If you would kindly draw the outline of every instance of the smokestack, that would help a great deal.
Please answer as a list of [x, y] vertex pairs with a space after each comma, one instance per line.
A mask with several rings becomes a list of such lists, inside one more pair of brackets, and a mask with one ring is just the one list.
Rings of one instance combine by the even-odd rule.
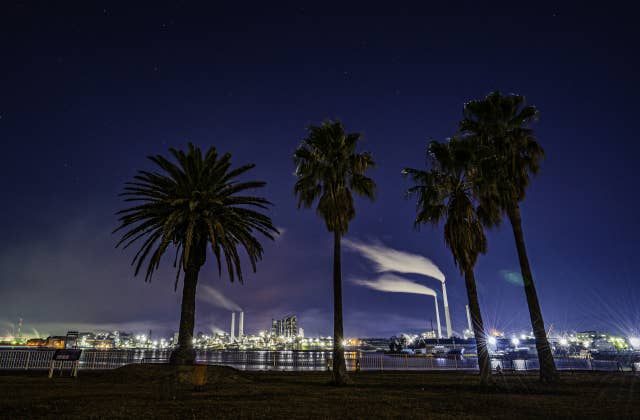
[[438, 305], [437, 298], [438, 297], [434, 296], [435, 308], [436, 313], [437, 331], [437, 336], [438, 338], [442, 338], [441, 325], [439, 311]]
[[443, 280], [442, 285], [443, 298], [445, 314], [445, 319], [447, 331], [447, 338], [451, 338], [451, 322], [449, 308], [445, 283]]
[[230, 342], [233, 342], [235, 339], [235, 312], [232, 312], [231, 321], [230, 338]]
[[465, 305], [466, 309], [466, 313], [468, 322], [468, 327], [469, 331], [473, 331], [472, 327], [472, 323], [470, 313], [469, 305]]
[[238, 338], [240, 338], [240, 340], [243, 336], [244, 316], [244, 312], [242, 310], [239, 315], [239, 321], [238, 334]]

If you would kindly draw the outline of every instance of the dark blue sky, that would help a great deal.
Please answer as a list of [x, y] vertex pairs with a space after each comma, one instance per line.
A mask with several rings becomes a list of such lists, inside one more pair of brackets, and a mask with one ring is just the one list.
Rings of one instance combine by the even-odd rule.
[[[363, 133], [362, 148], [372, 152], [379, 165], [371, 175], [380, 187], [376, 203], [361, 202], [347, 237], [374, 241], [431, 258], [447, 276], [455, 331], [466, 326], [464, 285], [442, 240], [442, 229], [413, 230], [414, 204], [402, 198], [408, 183], [399, 174], [404, 166], [422, 166], [427, 141], [453, 135], [464, 103], [495, 90], [522, 94], [541, 111], [536, 133], [547, 154], [539, 177], [535, 180], [522, 207], [526, 240], [546, 322], [557, 330], [599, 328], [629, 333], [640, 329], [637, 247], [639, 229], [636, 162], [640, 149], [636, 136], [639, 63], [635, 23], [620, 10], [620, 16], [575, 16], [572, 9], [513, 10], [513, 17], [455, 16], [456, 11], [400, 9], [374, 11], [379, 16], [329, 16], [314, 8], [251, 9], [252, 16], [242, 16], [239, 10], [174, 7], [130, 8], [105, 2], [90, 2], [91, 6], [49, 9], [20, 4], [3, 6], [0, 81], [0, 135], [4, 160], [0, 170], [0, 231], [0, 336], [21, 316], [27, 328], [51, 333], [97, 326], [168, 331], [177, 328], [179, 293], [173, 293], [173, 271], [163, 269], [150, 285], [132, 276], [128, 253], [113, 249], [114, 212], [122, 206], [116, 194], [137, 169], [150, 167], [144, 157], [192, 142], [232, 153], [235, 164], [257, 163], [252, 176], [269, 182], [264, 194], [276, 204], [271, 216], [285, 234], [266, 248], [265, 259], [243, 285], [231, 284], [208, 267], [200, 277], [245, 308], [248, 332], [268, 327], [271, 318], [297, 312], [307, 333], [331, 333], [331, 236], [313, 211], [297, 211], [293, 195], [292, 154], [308, 124], [340, 117], [349, 130]], [[426, 296], [381, 293], [352, 284], [350, 278], [376, 275], [366, 260], [346, 251], [343, 266], [346, 334], [387, 336], [402, 331], [422, 331], [434, 316], [431, 301]], [[488, 324], [509, 331], [529, 328], [523, 289], [505, 279], [505, 271], [519, 271], [509, 224], [489, 233], [489, 252], [477, 265], [480, 300]], [[198, 329], [227, 328], [229, 311], [201, 302], [198, 307]], [[436, 281], [412, 278], [435, 288]]]

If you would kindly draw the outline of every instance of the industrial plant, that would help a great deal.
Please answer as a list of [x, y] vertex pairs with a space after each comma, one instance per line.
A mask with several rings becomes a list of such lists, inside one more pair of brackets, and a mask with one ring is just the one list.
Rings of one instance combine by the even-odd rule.
[[[236, 350], [285, 351], [327, 351], [333, 348], [333, 336], [306, 337], [295, 314], [287, 315], [280, 319], [272, 319], [271, 325], [255, 334], [245, 334], [245, 311], [230, 312], [230, 323], [228, 331], [220, 331], [210, 334], [199, 332], [193, 338], [194, 347], [199, 350], [231, 351]], [[76, 347], [85, 349], [108, 350], [124, 349], [169, 350], [177, 345], [178, 333], [169, 338], [154, 336], [152, 330], [141, 334], [121, 331], [102, 331], [84, 332], [70, 331], [65, 335], [42, 337], [29, 337], [22, 334], [22, 319], [13, 334], [0, 338], [0, 346], [54, 348]], [[390, 338], [345, 338], [343, 344], [346, 351], [403, 353], [407, 354], [475, 356], [476, 350], [468, 307], [466, 307], [467, 327], [461, 336], [448, 332], [443, 338], [440, 328], [433, 326], [420, 334], [400, 333]], [[547, 336], [555, 354], [561, 356], [589, 357], [616, 354], [636, 354], [640, 349], [640, 338], [634, 336], [624, 337], [598, 331], [564, 332], [553, 333], [550, 329]], [[488, 349], [494, 357], [527, 356], [535, 357], [535, 340], [531, 332], [520, 332], [506, 333], [493, 329], [488, 332]]]

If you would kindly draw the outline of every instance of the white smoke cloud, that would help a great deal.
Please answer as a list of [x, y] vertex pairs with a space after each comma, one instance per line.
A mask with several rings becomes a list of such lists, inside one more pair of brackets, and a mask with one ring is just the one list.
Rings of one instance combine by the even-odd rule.
[[213, 334], [217, 334], [226, 333], [226, 331], [219, 327], [215, 325], [210, 325], [209, 327], [211, 331]]
[[423, 256], [393, 249], [385, 246], [379, 243], [369, 244], [354, 240], [344, 239], [343, 242], [347, 248], [357, 252], [375, 264], [378, 272], [392, 271], [400, 273], [419, 274], [434, 278], [444, 283], [445, 277], [441, 270], [430, 260]]
[[436, 292], [432, 289], [425, 286], [392, 274], [385, 274], [374, 280], [356, 279], [352, 279], [352, 283], [367, 287], [375, 290], [387, 292], [405, 293], [427, 295], [437, 297]]
[[230, 299], [217, 290], [210, 286], [206, 285], [200, 285], [198, 293], [197, 298], [211, 305], [232, 311], [242, 311], [241, 307]]

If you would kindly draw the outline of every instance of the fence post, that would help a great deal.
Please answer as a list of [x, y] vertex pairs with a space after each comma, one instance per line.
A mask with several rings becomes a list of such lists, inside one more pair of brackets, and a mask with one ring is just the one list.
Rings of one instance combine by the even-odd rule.
[[25, 365], [25, 370], [28, 370], [30, 358], [31, 352], [29, 352], [31, 351], [27, 352], [27, 357]]

